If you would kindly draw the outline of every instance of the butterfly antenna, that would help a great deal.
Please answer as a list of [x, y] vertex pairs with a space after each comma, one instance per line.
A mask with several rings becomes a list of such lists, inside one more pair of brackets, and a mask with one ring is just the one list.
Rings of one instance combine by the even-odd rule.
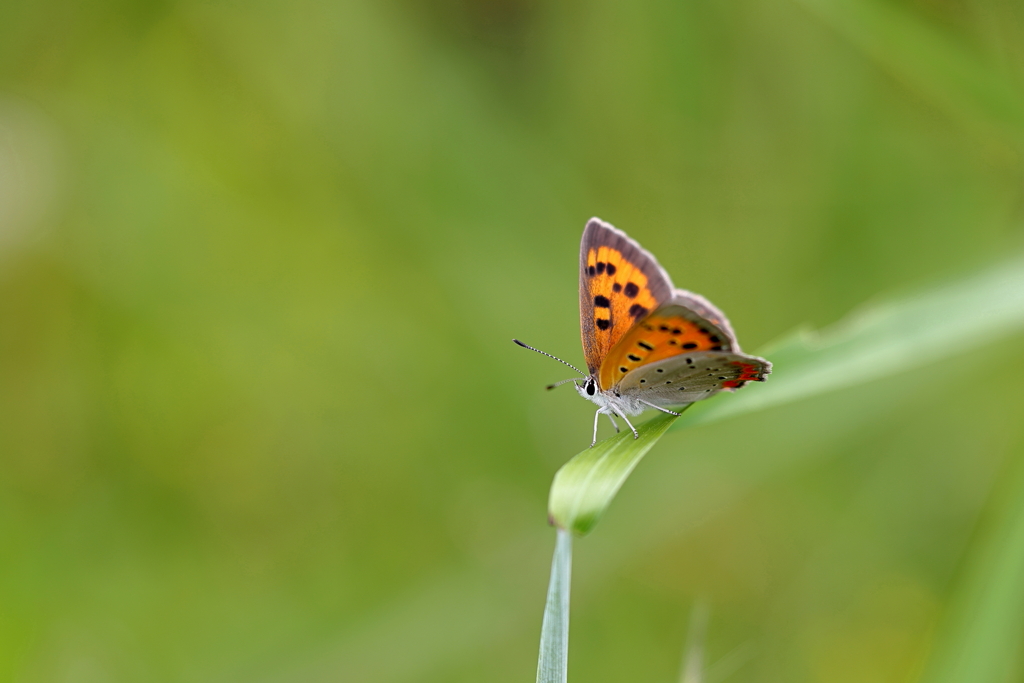
[[[587, 375], [574, 366], [567, 362], [553, 355], [540, 350], [526, 344], [517, 339], [513, 339], [513, 342], [522, 347], [536, 352], [556, 360], [571, 368], [586, 378]], [[551, 385], [556, 387], [557, 385]]]
[[562, 380], [549, 385], [545, 387], [548, 390], [554, 389], [558, 386], [571, 382], [578, 382], [578, 378], [571, 378]]

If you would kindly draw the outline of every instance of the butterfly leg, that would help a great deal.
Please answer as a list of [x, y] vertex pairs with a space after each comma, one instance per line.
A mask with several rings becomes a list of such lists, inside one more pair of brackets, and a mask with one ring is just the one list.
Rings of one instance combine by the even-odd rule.
[[607, 415], [612, 424], [615, 429], [616, 432], [619, 433], [620, 429], [618, 425], [615, 420], [612, 412], [608, 412]]
[[631, 430], [633, 434], [635, 439], [639, 438], [639, 435], [636, 429], [628, 419], [626, 415], [622, 413], [619, 413], [619, 416], [623, 418]]
[[666, 409], [648, 402], [638, 398], [639, 402], [644, 404], [650, 407], [665, 413], [677, 416], [679, 416], [683, 413]]
[[598, 424], [599, 416], [604, 412], [604, 408], [600, 408], [596, 411], [595, 415], [593, 433], [593, 439], [591, 445], [591, 449], [596, 445], [597, 437]]

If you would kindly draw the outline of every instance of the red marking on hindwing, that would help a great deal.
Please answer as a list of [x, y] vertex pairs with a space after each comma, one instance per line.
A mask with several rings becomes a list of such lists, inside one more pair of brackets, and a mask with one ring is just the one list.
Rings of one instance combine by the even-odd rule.
[[764, 377], [763, 370], [757, 364], [738, 361], [731, 363], [740, 369], [740, 376], [736, 379], [724, 381], [723, 386], [727, 388], [737, 388], [741, 387], [748, 381], [764, 381]]

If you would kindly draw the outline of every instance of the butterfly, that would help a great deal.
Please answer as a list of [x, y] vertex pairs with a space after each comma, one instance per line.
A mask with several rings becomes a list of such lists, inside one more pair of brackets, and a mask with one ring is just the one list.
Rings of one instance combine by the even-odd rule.
[[637, 439], [639, 435], [628, 417], [652, 409], [679, 416], [679, 410], [723, 391], [734, 391], [753, 381], [762, 382], [771, 371], [771, 362], [742, 352], [726, 316], [702, 296], [674, 287], [667, 273], [650, 253], [622, 231], [595, 217], [586, 224], [581, 243], [579, 280], [581, 333], [588, 374], [552, 355], [513, 339], [516, 344], [558, 360], [581, 374], [584, 379], [572, 378], [549, 385], [549, 389], [572, 381], [581, 396], [597, 405], [591, 446], [596, 445], [599, 416], [605, 414], [619, 432], [616, 416], [623, 418]]

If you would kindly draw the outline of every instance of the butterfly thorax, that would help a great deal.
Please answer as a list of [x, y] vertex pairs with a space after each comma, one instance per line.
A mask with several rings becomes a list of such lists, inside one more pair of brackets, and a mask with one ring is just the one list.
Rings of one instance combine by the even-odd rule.
[[650, 407], [636, 398], [621, 395], [614, 387], [607, 390], [601, 390], [596, 376], [592, 375], [581, 384], [576, 385], [577, 392], [586, 399], [596, 404], [602, 409], [609, 408], [617, 414], [634, 415], [640, 414]]

